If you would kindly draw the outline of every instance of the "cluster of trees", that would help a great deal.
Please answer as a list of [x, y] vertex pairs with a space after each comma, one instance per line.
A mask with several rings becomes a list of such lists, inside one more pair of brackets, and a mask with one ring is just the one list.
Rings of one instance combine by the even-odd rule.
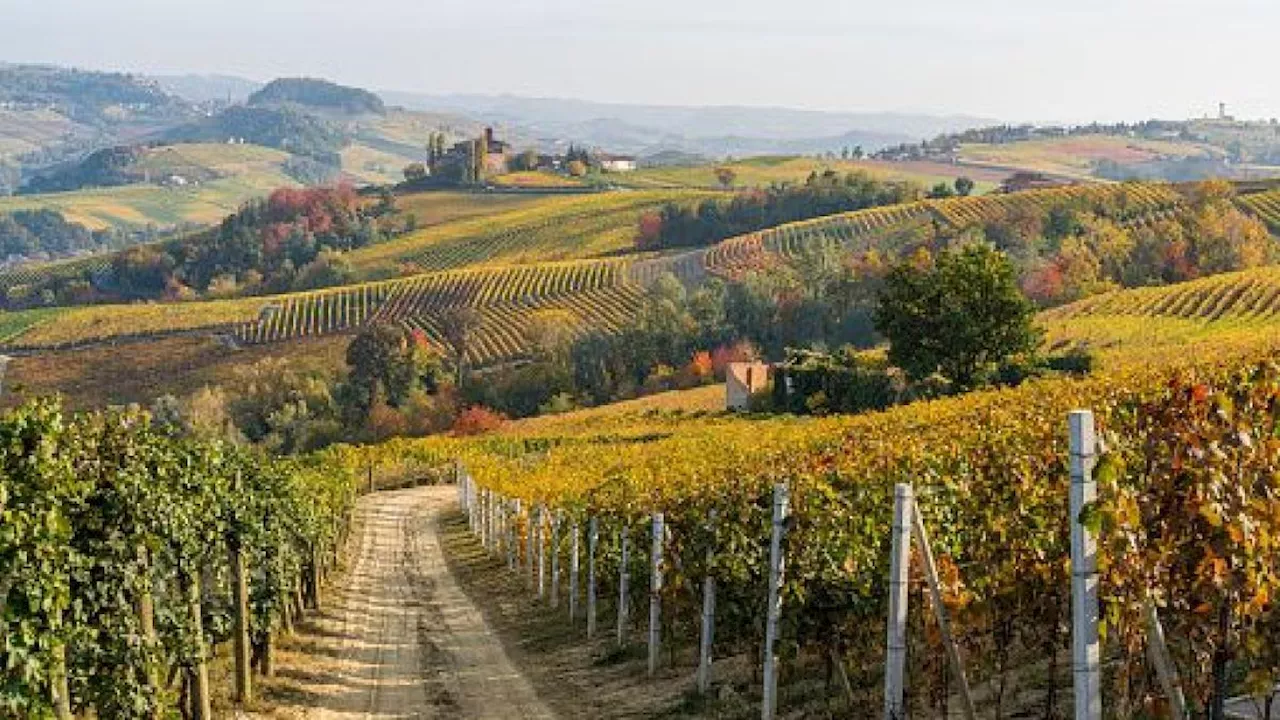
[[967, 230], [985, 237], [1013, 257], [1024, 291], [1041, 305], [1061, 304], [1109, 289], [1175, 283], [1208, 275], [1254, 267], [1276, 261], [1280, 249], [1264, 224], [1238, 210], [1231, 201], [1233, 190], [1227, 182], [1206, 181], [1189, 190], [1186, 206], [1152, 222], [1124, 223], [1122, 208], [1102, 209], [1065, 201], [1041, 212], [1019, 210]]
[[0, 65], [0, 102], [13, 103], [21, 106], [54, 107], [67, 116], [80, 122], [94, 124], [111, 122], [115, 119], [110, 110], [116, 106], [127, 106], [136, 111], [140, 109], [153, 116], [178, 116], [190, 110], [185, 103], [163, 92], [156, 84], [128, 74], [97, 72], [40, 65]]
[[119, 230], [100, 230], [92, 231], [80, 224], [67, 221], [60, 212], [46, 209], [32, 210], [19, 210], [0, 215], [0, 257], [22, 259], [65, 256], [77, 253], [97, 251], [125, 246], [131, 243], [144, 240], [157, 234], [154, 230], [146, 232], [130, 232]]
[[670, 203], [657, 212], [640, 217], [636, 249], [647, 250], [708, 245], [723, 239], [790, 222], [831, 214], [916, 200], [921, 197], [920, 189], [910, 184], [877, 180], [865, 173], [855, 172], [842, 176], [831, 169], [821, 174], [812, 173], [802, 185], [777, 185], [767, 189], [746, 191], [735, 195], [731, 200], [707, 199], [693, 207]]
[[350, 186], [344, 186], [277, 190], [264, 200], [251, 201], [224, 220], [218, 228], [162, 246], [139, 246], [130, 249], [113, 259], [112, 287], [125, 297], [181, 297], [192, 289], [216, 296], [313, 288], [347, 282], [351, 271], [339, 253], [380, 240], [377, 222]]
[[326, 109], [336, 109], [351, 113], [385, 114], [386, 108], [380, 97], [369, 91], [312, 78], [280, 78], [272, 81], [250, 96], [247, 101], [249, 105], [295, 104]]
[[1191, 137], [1187, 122], [1149, 120], [1133, 123], [1095, 123], [1073, 126], [1037, 126], [1028, 124], [1016, 125], [997, 125], [944, 134], [918, 143], [905, 143], [883, 149], [873, 154], [874, 158], [897, 161], [921, 159], [948, 155], [955, 152], [961, 144], [1005, 144], [1023, 141], [1087, 135], [1110, 135], [1128, 137], [1166, 138], [1172, 133], [1185, 138]]
[[286, 106], [232, 106], [209, 118], [176, 127], [165, 135], [167, 140], [178, 142], [225, 142], [232, 138], [250, 143], [278, 149], [336, 168], [341, 166], [340, 152], [349, 140], [342, 128], [297, 108]]
[[81, 161], [58, 167], [53, 170], [30, 178], [20, 191], [24, 194], [71, 191], [86, 187], [112, 187], [136, 182], [139, 178], [133, 166], [145, 152], [144, 147], [127, 145], [107, 148], [93, 152]]

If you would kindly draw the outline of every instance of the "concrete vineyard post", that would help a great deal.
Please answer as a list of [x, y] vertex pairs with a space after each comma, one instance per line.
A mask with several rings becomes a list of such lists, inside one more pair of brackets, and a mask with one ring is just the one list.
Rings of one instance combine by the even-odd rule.
[[597, 622], [597, 583], [596, 564], [599, 534], [598, 529], [598, 517], [589, 517], [588, 526], [588, 574], [587, 597], [587, 637], [591, 638], [595, 634]]
[[560, 570], [559, 566], [560, 550], [560, 516], [558, 511], [551, 516], [550, 569], [550, 604], [553, 609], [558, 608], [560, 583]]
[[889, 580], [889, 612], [887, 624], [884, 711], [884, 720], [901, 720], [905, 719], [904, 696], [904, 682], [909, 589], [908, 581], [910, 549], [913, 521], [914, 499], [912, 485], [899, 483], [895, 488], [894, 516], [891, 534], [891, 566]]
[[237, 703], [242, 704], [250, 702], [252, 698], [251, 675], [251, 655], [248, 574], [243, 550], [237, 541], [230, 550], [234, 608], [234, 645], [235, 697]]
[[663, 560], [663, 541], [665, 521], [664, 513], [658, 512], [653, 514], [652, 526], [651, 576], [648, 643], [648, 675], [653, 676], [656, 672], [659, 660], [661, 625], [661, 594], [663, 586], [662, 564]]
[[576, 519], [571, 522], [569, 581], [568, 612], [571, 623], [576, 620], [577, 614], [579, 589], [580, 555], [580, 527]]
[[[706, 553], [706, 569], [703, 582], [703, 597], [701, 617], [699, 660], [697, 675], [697, 684], [698, 692], [705, 695], [710, 690], [711, 676], [712, 650], [714, 639], [716, 588], [712, 567], [714, 560], [714, 548], [709, 546]], [[716, 513], [713, 509], [709, 516], [708, 531], [712, 534], [716, 519]]]
[[616, 621], [616, 641], [620, 646], [625, 644], [629, 609], [629, 534], [625, 519], [619, 532], [620, 540], [620, 553], [619, 582]]
[[525, 574], [527, 584], [532, 588], [535, 580], [533, 573], [535, 565], [533, 551], [534, 515], [535, 515], [532, 508], [526, 511], [525, 530], [524, 555], [524, 566], [523, 570]]
[[1081, 512], [1096, 500], [1097, 490], [1092, 474], [1096, 461], [1097, 443], [1093, 413], [1088, 410], [1075, 410], [1069, 414], [1070, 510], [1072, 588], [1072, 647], [1075, 720], [1101, 720], [1102, 714], [1100, 659], [1099, 613], [1096, 537], [1081, 523]]
[[764, 653], [762, 719], [771, 720], [775, 717], [777, 705], [777, 674], [775, 649], [781, 612], [781, 588], [784, 577], [784, 561], [782, 546], [789, 509], [789, 492], [786, 483], [779, 483], [774, 488], [767, 605], [766, 630]]
[[964, 666], [950, 627], [949, 618], [943, 603], [939, 577], [936, 564], [922, 516], [917, 505], [913, 513], [913, 527], [915, 539], [919, 544], [935, 616], [949, 662], [958, 684], [966, 720], [976, 720], [976, 709]]

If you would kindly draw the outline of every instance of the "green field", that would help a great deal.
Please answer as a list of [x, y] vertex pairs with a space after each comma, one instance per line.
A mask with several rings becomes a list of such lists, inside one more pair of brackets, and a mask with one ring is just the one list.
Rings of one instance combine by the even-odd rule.
[[[186, 223], [205, 225], [218, 222], [248, 200], [262, 196], [279, 187], [298, 185], [283, 170], [283, 163], [290, 156], [280, 151], [249, 145], [194, 144], [161, 147], [150, 150], [137, 166], [151, 173], [154, 183], [24, 196], [0, 197], [0, 213], [23, 209], [48, 209], [61, 212], [67, 219], [93, 229], [113, 227], [139, 228], [151, 225], [165, 227]], [[216, 177], [211, 180], [191, 183], [180, 187], [155, 184], [171, 175]]]
[[1094, 164], [1105, 159], [1123, 165], [1131, 165], [1165, 159], [1180, 159], [1199, 156], [1214, 157], [1221, 155], [1221, 151], [1199, 143], [1128, 138], [1111, 135], [1083, 135], [1079, 136], [1022, 141], [1004, 144], [962, 145], [957, 155], [959, 162], [973, 166], [1037, 172], [1056, 177], [1080, 180], [1097, 181], [1094, 171]]
[[802, 183], [811, 173], [832, 170], [838, 173], [865, 172], [879, 179], [911, 182], [930, 187], [940, 182], [951, 183], [960, 175], [968, 176], [976, 182], [975, 192], [986, 192], [995, 188], [1008, 173], [978, 168], [959, 168], [945, 163], [929, 162], [909, 162], [895, 163], [870, 160], [832, 160], [787, 156], [777, 157], [763, 157], [702, 165], [643, 168], [633, 172], [603, 174], [602, 179], [622, 186], [640, 188], [719, 188], [720, 184], [716, 171], [720, 168], [730, 168], [735, 174], [733, 185], [737, 187], [765, 187], [778, 183]]

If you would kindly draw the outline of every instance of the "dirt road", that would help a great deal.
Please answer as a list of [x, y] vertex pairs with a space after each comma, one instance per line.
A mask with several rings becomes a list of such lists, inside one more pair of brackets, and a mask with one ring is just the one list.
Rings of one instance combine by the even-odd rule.
[[516, 669], [481, 612], [459, 586], [446, 564], [440, 541], [441, 518], [454, 506], [455, 487], [425, 487], [370, 495], [361, 500], [348, 570], [326, 594], [326, 608], [296, 644], [300, 649], [282, 656], [282, 684], [272, 689], [273, 717], [321, 719], [340, 718], [443, 718], [476, 719], [554, 718], [527, 678]]

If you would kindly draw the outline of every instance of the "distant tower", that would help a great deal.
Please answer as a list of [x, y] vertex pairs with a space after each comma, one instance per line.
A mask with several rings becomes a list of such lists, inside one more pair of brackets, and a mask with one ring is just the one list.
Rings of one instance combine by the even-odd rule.
[[1219, 102], [1219, 111], [1218, 120], [1227, 120], [1226, 106], [1225, 102]]

